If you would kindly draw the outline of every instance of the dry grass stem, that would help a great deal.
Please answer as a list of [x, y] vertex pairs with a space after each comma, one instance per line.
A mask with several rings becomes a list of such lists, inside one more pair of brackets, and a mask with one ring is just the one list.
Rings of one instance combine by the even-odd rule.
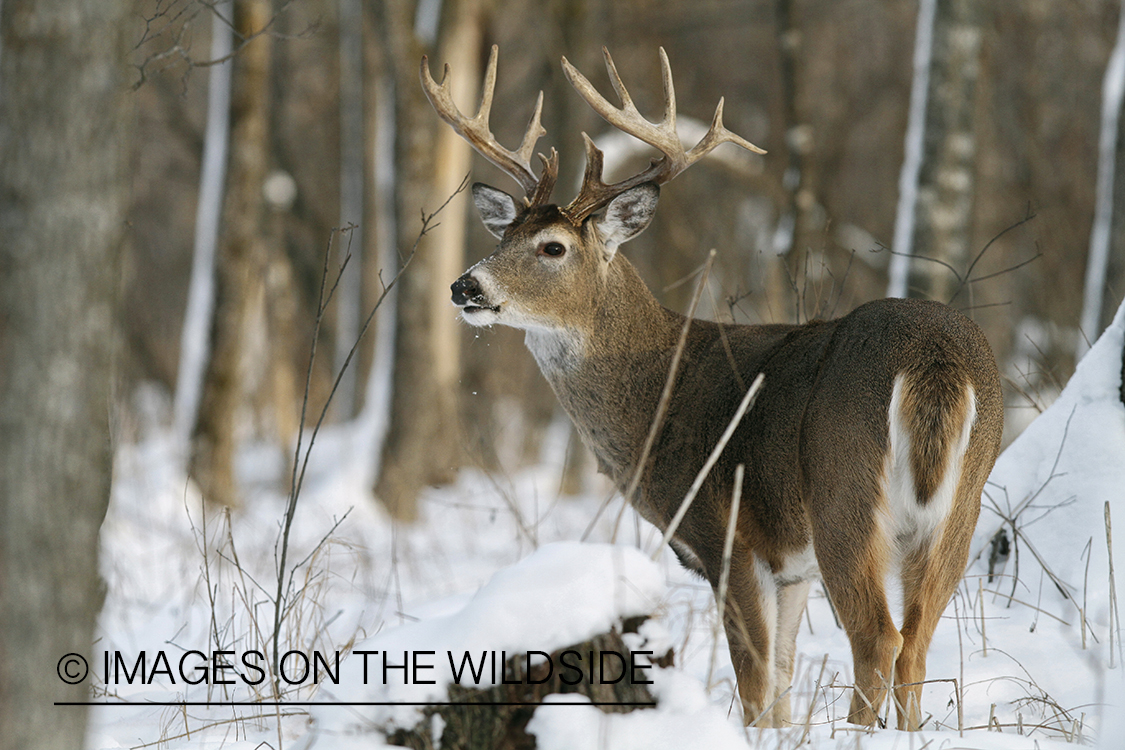
[[722, 564], [717, 595], [717, 617], [712, 644], [709, 668], [706, 684], [711, 687], [717, 653], [717, 647], [719, 631], [723, 626], [725, 611], [725, 604], [726, 594], [729, 582], [729, 576], [734, 537], [740, 508], [744, 468], [744, 464], [737, 464], [734, 475], [734, 486], [730, 511], [724, 543]]
[[[687, 335], [715, 259], [717, 252], [712, 248], [703, 267], [699, 281], [693, 295], [669, 369], [663, 391], [631, 479], [624, 494], [625, 503], [631, 502], [643, 475], [644, 469], [656, 438], [662, 428], [687, 339]], [[603, 502], [593, 517], [580, 539], [586, 541], [596, 522], [612, 499], [612, 495]]]
[[718, 459], [730, 438], [753, 403], [764, 382], [764, 375], [759, 373], [746, 393], [730, 422], [701, 469], [676, 513], [665, 531], [660, 545], [653, 555], [654, 560], [672, 538], [714, 465]]

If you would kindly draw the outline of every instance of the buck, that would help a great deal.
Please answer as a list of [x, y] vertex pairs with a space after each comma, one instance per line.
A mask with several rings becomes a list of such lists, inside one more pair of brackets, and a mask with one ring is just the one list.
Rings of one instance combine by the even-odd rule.
[[[820, 577], [851, 644], [855, 680], [848, 720], [870, 726], [891, 694], [900, 728], [919, 729], [926, 656], [936, 625], [963, 573], [985, 481], [997, 455], [1001, 432], [1002, 403], [995, 359], [980, 329], [960, 312], [935, 302], [892, 299], [871, 302], [838, 319], [797, 325], [729, 325], [691, 320], [662, 426], [641, 468], [643, 450], [686, 319], [659, 305], [619, 248], [648, 226], [657, 204], [659, 188], [723, 142], [765, 153], [723, 126], [720, 99], [709, 132], [687, 151], [675, 131], [676, 108], [669, 61], [660, 49], [666, 112], [659, 124], [646, 120], [635, 107], [607, 51], [607, 73], [623, 106], [613, 106], [563, 57], [564, 74], [582, 98], [611, 125], [654, 147], [663, 155], [640, 173], [611, 185], [602, 181], [603, 154], [584, 133], [587, 164], [578, 196], [564, 207], [548, 202], [558, 175], [558, 154], [553, 148], [536, 177], [530, 162], [541, 128], [542, 93], [518, 150], [501, 147], [488, 127], [498, 60], [493, 46], [477, 115], [465, 117], [450, 98], [448, 65], [439, 86], [422, 58], [421, 81], [435, 111], [488, 160], [514, 179], [526, 194], [520, 199], [480, 183], [472, 186], [473, 199], [486, 227], [500, 240], [497, 250], [452, 283], [452, 300], [464, 321], [474, 326], [506, 325], [526, 330], [526, 345], [603, 472], [625, 493], [635, 470], [641, 478], [631, 502], [645, 519], [666, 530], [697, 473], [739, 406], [750, 379], [765, 374], [756, 402], [739, 424], [669, 542], [684, 565], [705, 577], [718, 594], [736, 465], [744, 465], [745, 477], [730, 559], [724, 622], [745, 720], [763, 727], [787, 724], [797, 631], [812, 581]], [[885, 593], [885, 576], [896, 568], [901, 578], [904, 608], [901, 629], [894, 624]]]

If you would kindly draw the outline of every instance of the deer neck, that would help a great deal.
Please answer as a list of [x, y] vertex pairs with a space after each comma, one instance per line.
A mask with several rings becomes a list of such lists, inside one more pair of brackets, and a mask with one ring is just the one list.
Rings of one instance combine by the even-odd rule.
[[525, 342], [583, 439], [598, 458], [599, 468], [620, 484], [635, 466], [659, 399], [684, 318], [660, 306], [627, 259], [619, 255], [609, 265], [600, 292], [572, 327], [528, 330]]

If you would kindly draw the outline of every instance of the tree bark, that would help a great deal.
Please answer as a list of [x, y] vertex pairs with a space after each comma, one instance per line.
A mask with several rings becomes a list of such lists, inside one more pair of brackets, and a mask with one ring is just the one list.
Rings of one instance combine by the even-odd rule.
[[121, 1], [37, 3], [27, 0], [5, 0], [0, 18], [0, 331], [0, 728], [0, 748], [77, 748], [83, 746], [87, 712], [81, 707], [57, 707], [54, 702], [89, 700], [88, 686], [76, 660], [59, 662], [72, 653], [93, 662], [92, 633], [105, 594], [97, 563], [98, 531], [108, 505], [112, 467], [111, 398], [121, 245], [130, 173], [126, 165], [132, 117], [126, 61], [132, 4]]
[[[350, 249], [352, 258], [340, 281], [336, 296], [335, 369], [340, 372], [358, 335], [362, 319], [362, 288], [365, 248], [364, 229], [365, 182], [364, 95], [363, 18], [361, 0], [339, 0], [340, 92], [340, 227], [355, 226], [342, 244]], [[350, 419], [356, 411], [359, 361], [355, 361], [342, 373], [333, 404], [333, 412], [341, 420]], [[345, 252], [339, 252], [341, 263]]]
[[[1098, 329], [1100, 334], [1112, 321], [1125, 296], [1125, 118], [1118, 113], [1114, 153], [1114, 175], [1112, 204], [1115, 209], [1112, 216], [1104, 291]], [[1119, 45], [1125, 45], [1125, 3], [1121, 4], [1119, 11], [1122, 17], [1119, 23]]]
[[[179, 461], [186, 467], [188, 448], [197, 423], [209, 353], [208, 349], [214, 310], [216, 255], [229, 147], [231, 63], [227, 61], [210, 68], [208, 87], [208, 106], [192, 252], [192, 267], [180, 343], [180, 352], [173, 406], [173, 429]], [[211, 59], [226, 57], [231, 51], [232, 33], [226, 20], [214, 13], [211, 20]]]
[[[394, 373], [389, 432], [384, 446], [376, 494], [394, 516], [404, 521], [416, 518], [416, 495], [423, 486], [451, 481], [460, 460], [457, 423], [457, 384], [460, 376], [459, 347], [455, 316], [448, 303], [448, 286], [463, 270], [465, 195], [461, 194], [444, 209], [439, 228], [422, 238], [411, 266], [398, 286]], [[399, 254], [403, 257], [419, 236], [419, 211], [433, 211], [453, 193], [469, 169], [469, 147], [440, 122], [421, 90], [417, 67], [424, 51], [414, 32], [414, 3], [402, 0], [385, 3], [386, 46], [394, 73], [396, 98], [397, 180], [396, 206]], [[475, 107], [475, 93], [464, 94], [480, 77], [472, 73], [479, 65], [480, 27], [476, 0], [447, 1], [444, 17], [451, 20], [434, 64], [452, 63], [456, 96], [463, 108]]]
[[922, 162], [920, 166], [915, 228], [911, 253], [934, 260], [912, 259], [908, 285], [908, 295], [949, 302], [959, 282], [950, 269], [962, 274], [969, 262], [975, 176], [976, 138], [974, 120], [976, 82], [980, 71], [982, 9], [978, 0], [937, 0]]
[[[234, 58], [230, 163], [218, 262], [212, 342], [199, 417], [193, 439], [190, 473], [199, 483], [206, 500], [231, 507], [239, 502], [233, 468], [238, 421], [245, 415], [245, 374], [243, 362], [247, 326], [255, 297], [255, 287], [261, 285], [266, 265], [266, 251], [263, 245], [265, 207], [262, 192], [269, 164], [269, 75], [271, 38], [266, 33], [248, 43]], [[269, 0], [238, 0], [234, 7], [235, 34], [240, 40], [250, 36], [268, 24], [272, 13]]]

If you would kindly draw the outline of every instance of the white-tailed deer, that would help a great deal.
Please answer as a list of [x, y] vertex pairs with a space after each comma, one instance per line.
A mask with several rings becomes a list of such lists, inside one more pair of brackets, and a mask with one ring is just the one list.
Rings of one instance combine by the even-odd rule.
[[[766, 378], [754, 406], [739, 425], [670, 543], [682, 562], [718, 588], [736, 465], [745, 464], [745, 480], [730, 566], [725, 624], [746, 722], [780, 726], [789, 720], [789, 701], [782, 695], [792, 680], [796, 633], [812, 579], [821, 577], [852, 647], [856, 683], [848, 719], [872, 725], [892, 683], [900, 728], [919, 729], [926, 655], [936, 625], [962, 575], [986, 477], [998, 453], [1003, 415], [999, 379], [992, 351], [978, 327], [957, 310], [927, 301], [889, 299], [867, 303], [840, 319], [796, 325], [729, 325], [692, 321], [663, 426], [644, 465], [633, 503], [642, 516], [664, 530], [757, 373]], [[549, 203], [559, 161], [553, 149], [537, 178], [529, 164], [540, 127], [541, 97], [518, 151], [499, 146], [488, 126], [496, 69], [496, 48], [492, 48], [479, 112], [469, 119], [452, 103], [447, 82], [436, 84], [423, 57], [421, 81], [433, 106], [475, 149], [517, 181], [526, 194], [520, 201], [483, 183], [472, 186], [475, 202], [487, 228], [500, 239], [498, 249], [452, 284], [452, 299], [466, 322], [476, 326], [499, 324], [525, 329], [527, 346], [604, 472], [624, 491], [640, 458], [686, 318], [660, 306], [618, 248], [649, 225], [661, 185], [724, 141], [761, 151], [723, 126], [721, 99], [706, 137], [686, 152], [676, 134], [674, 93], [667, 56], [660, 50], [666, 106], [663, 121], [654, 125], [639, 114], [606, 52], [608, 75], [624, 106], [612, 106], [563, 58], [564, 71], [574, 88], [606, 121], [662, 151], [664, 156], [636, 176], [608, 186], [602, 180], [602, 154], [586, 136], [586, 171], [579, 195], [565, 208]], [[894, 625], [885, 594], [884, 577], [893, 566], [901, 573], [904, 607], [902, 630]]]

